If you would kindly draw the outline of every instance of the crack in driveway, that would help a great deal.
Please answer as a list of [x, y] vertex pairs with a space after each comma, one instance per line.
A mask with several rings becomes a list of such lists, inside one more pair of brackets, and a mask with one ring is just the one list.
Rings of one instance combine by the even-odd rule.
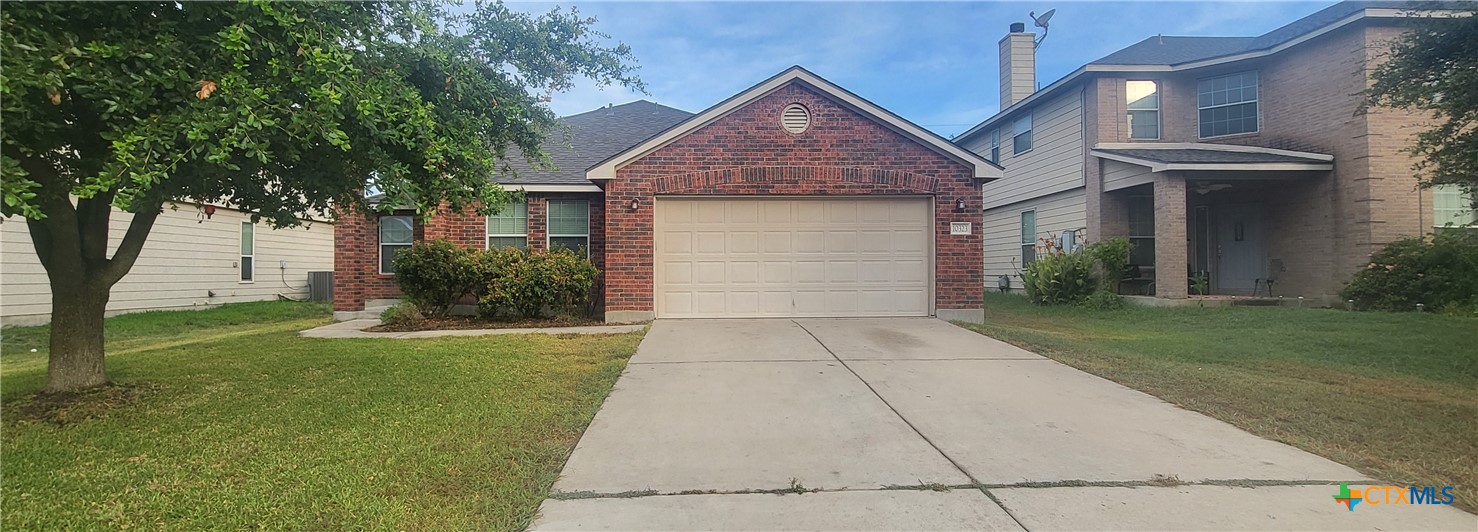
[[975, 477], [954, 458], [950, 456], [900, 412], [868, 382], [840, 357], [813, 332], [797, 321], [790, 320], [798, 327], [804, 331], [860, 382], [880, 401], [916, 434], [970, 481], [977, 489], [994, 503], [1024, 530], [1030, 530], [1019, 518], [985, 487], [981, 487], [979, 480]]

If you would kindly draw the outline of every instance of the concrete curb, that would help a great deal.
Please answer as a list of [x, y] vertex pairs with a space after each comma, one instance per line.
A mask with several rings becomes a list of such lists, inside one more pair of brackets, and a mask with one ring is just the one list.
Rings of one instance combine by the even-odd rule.
[[353, 319], [299, 332], [301, 337], [320, 338], [381, 338], [408, 339], [459, 336], [474, 336], [516, 334], [619, 334], [639, 331], [645, 328], [646, 324], [564, 327], [485, 329], [451, 330], [437, 330], [402, 332], [367, 332], [362, 330], [380, 324], [379, 319]]

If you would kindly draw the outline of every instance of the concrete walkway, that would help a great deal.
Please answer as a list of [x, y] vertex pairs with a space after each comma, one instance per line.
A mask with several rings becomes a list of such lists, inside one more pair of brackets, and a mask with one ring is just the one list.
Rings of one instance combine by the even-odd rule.
[[981, 335], [932, 319], [800, 319], [796, 320], [657, 320], [570, 458], [533, 528], [539, 530], [1376, 530], [1409, 529], [1475, 530], [1478, 518], [1447, 506], [1361, 506], [1351, 513], [1333, 500], [1337, 482], [1372, 482], [1350, 468], [1239, 429]]
[[467, 329], [435, 330], [403, 332], [368, 332], [363, 330], [380, 324], [379, 319], [356, 319], [335, 323], [299, 332], [299, 336], [317, 338], [383, 338], [406, 339], [443, 337], [448, 336], [476, 336], [510, 334], [618, 334], [639, 331], [647, 326], [643, 324], [583, 326], [571, 327], [479, 329]]

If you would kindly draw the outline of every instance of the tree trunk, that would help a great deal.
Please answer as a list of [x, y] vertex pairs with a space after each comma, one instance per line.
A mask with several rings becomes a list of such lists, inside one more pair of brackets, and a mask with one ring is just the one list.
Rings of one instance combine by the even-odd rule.
[[71, 391], [106, 384], [104, 340], [104, 316], [110, 293], [109, 286], [95, 280], [86, 280], [75, 285], [65, 287], [53, 282], [52, 311], [47, 392]]

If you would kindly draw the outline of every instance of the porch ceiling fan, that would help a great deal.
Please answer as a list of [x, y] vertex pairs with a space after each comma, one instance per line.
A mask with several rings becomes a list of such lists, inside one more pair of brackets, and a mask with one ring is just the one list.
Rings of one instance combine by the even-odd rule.
[[1228, 189], [1232, 187], [1232, 185], [1227, 183], [1200, 183], [1195, 187], [1195, 192], [1202, 195], [1217, 191]]

